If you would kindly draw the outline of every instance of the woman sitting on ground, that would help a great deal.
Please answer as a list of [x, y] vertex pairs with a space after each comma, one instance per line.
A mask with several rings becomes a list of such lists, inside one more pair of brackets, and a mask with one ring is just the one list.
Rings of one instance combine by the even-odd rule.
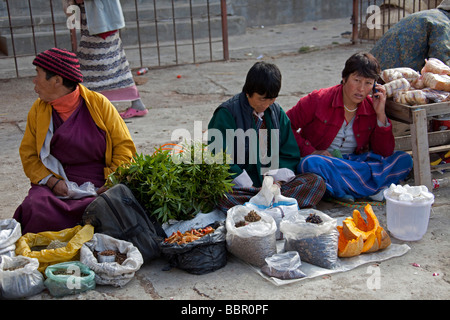
[[88, 204], [94, 200], [97, 194], [105, 190], [104, 186], [107, 176], [121, 164], [130, 161], [136, 152], [135, 146], [124, 122], [111, 102], [102, 95], [92, 91], [80, 84], [83, 80], [78, 59], [74, 53], [64, 50], [53, 48], [38, 55], [33, 61], [37, 74], [33, 81], [36, 93], [39, 95], [28, 114], [26, 129], [19, 151], [24, 171], [32, 184], [27, 197], [15, 212], [14, 217], [22, 226], [22, 233], [32, 232], [55, 231], [73, 227], [81, 222], [82, 215]]
[[326, 179], [327, 195], [352, 202], [356, 198], [373, 197], [370, 199], [382, 201], [382, 190], [392, 183], [397, 183], [406, 178], [412, 169], [413, 162], [411, 156], [404, 152], [398, 151], [394, 152], [395, 142], [390, 121], [385, 114], [386, 92], [384, 87], [376, 83], [381, 71], [377, 61], [370, 53], [357, 53], [348, 59], [343, 70], [341, 84], [328, 88], [314, 91], [301, 99], [287, 114], [290, 119], [293, 131], [302, 156], [298, 171], [302, 173], [315, 173]]
[[225, 212], [230, 208], [236, 205], [241, 205], [248, 201], [260, 191], [265, 174], [273, 176], [275, 182], [281, 185], [281, 195], [297, 199], [300, 208], [313, 207], [320, 201], [325, 191], [324, 180], [317, 175], [309, 173], [296, 175], [295, 171], [300, 159], [300, 154], [291, 129], [289, 120], [282, 108], [275, 101], [281, 88], [281, 73], [277, 66], [264, 62], [258, 62], [248, 72], [243, 91], [221, 105], [216, 109], [208, 126], [209, 146], [218, 147], [212, 152], [226, 150], [231, 155], [232, 163], [230, 170], [234, 185], [232, 192], [222, 199], [219, 208]]

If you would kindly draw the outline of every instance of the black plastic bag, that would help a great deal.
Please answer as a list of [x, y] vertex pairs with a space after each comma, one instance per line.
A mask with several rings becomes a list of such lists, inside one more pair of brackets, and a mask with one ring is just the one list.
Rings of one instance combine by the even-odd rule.
[[86, 209], [83, 215], [83, 223], [93, 225], [96, 233], [101, 233], [106, 234], [114, 238], [127, 241], [133, 243], [141, 253], [145, 262], [156, 258], [160, 256], [160, 252], [158, 243], [166, 236], [159, 224], [150, 220], [146, 212], [138, 202], [129, 188], [122, 184], [119, 184], [114, 186], [98, 196]]
[[216, 230], [214, 232], [206, 235], [197, 240], [184, 244], [180, 245], [176, 243], [172, 244], [161, 242], [160, 246], [162, 255], [168, 259], [170, 267], [174, 267], [185, 271], [189, 273], [200, 275], [213, 272], [225, 266], [227, 262], [226, 237], [226, 230], [224, 224], [217, 223], [211, 226]]

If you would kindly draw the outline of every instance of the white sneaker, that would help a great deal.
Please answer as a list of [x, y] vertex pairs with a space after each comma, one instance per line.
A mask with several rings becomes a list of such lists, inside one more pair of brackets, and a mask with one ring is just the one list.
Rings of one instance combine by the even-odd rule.
[[368, 197], [370, 200], [375, 201], [381, 202], [385, 201], [384, 195], [384, 191], [388, 188], [386, 187], [385, 187], [380, 190], [380, 191], [373, 195]]

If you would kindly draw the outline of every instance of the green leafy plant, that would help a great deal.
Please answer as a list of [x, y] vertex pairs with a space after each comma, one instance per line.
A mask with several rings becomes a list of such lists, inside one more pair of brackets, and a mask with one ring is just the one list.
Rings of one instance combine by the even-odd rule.
[[183, 145], [178, 148], [159, 148], [151, 155], [137, 154], [132, 161], [117, 168], [115, 172], [110, 175], [107, 183], [110, 187], [116, 184], [122, 183], [128, 186], [136, 198], [151, 216], [161, 223], [166, 222], [171, 219], [180, 220], [189, 220], [198, 212], [211, 212], [218, 202], [232, 187], [226, 153], [213, 155], [206, 149], [206, 145], [194, 142], [190, 145]]

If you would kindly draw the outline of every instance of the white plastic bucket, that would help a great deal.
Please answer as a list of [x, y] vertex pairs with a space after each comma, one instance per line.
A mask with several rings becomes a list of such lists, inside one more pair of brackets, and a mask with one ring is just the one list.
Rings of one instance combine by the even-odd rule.
[[384, 194], [386, 202], [387, 227], [392, 236], [403, 241], [418, 241], [424, 236], [427, 231], [431, 208], [435, 198], [427, 201], [401, 201], [390, 198], [388, 194], [388, 190], [385, 190]]

